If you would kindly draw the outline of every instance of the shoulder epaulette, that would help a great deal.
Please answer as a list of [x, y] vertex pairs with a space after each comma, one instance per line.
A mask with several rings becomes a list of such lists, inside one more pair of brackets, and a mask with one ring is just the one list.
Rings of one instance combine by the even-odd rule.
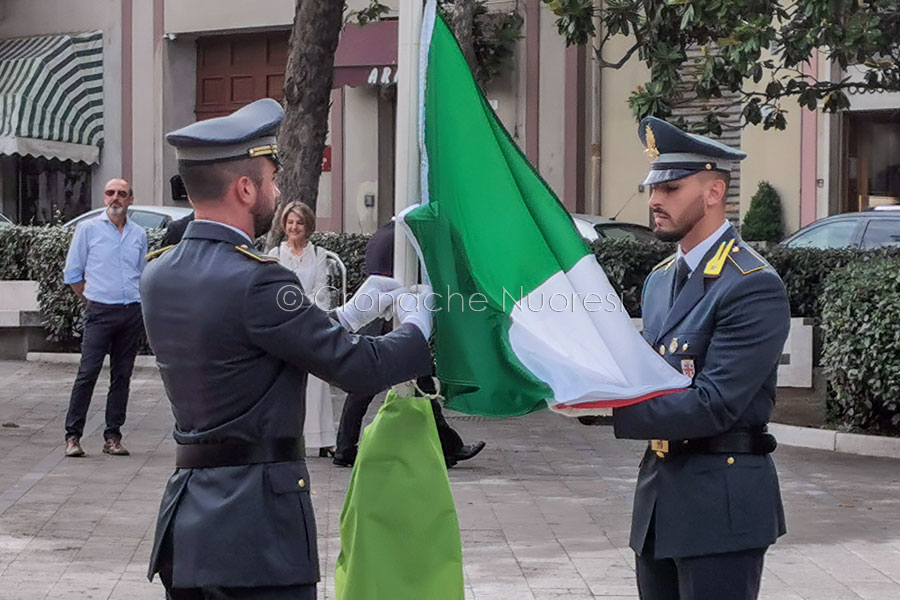
[[651, 272], [655, 271], [661, 268], [667, 268], [675, 261], [676, 255], [674, 254], [659, 262], [656, 266], [654, 266]]
[[721, 243], [716, 253], [706, 264], [704, 271], [704, 277], [718, 277], [721, 273], [728, 258], [735, 244], [735, 240], [733, 239], [729, 241]]
[[167, 251], [174, 247], [176, 245], [171, 245], [149, 252], [146, 256], [146, 260], [151, 260], [156, 258], [160, 256]]
[[261, 254], [260, 254], [253, 248], [249, 248], [246, 244], [242, 244], [234, 248], [239, 252], [250, 258], [254, 259], [262, 263], [277, 263], [279, 262], [277, 258]]
[[729, 261], [744, 275], [765, 269], [768, 265], [764, 258], [757, 253], [752, 247], [734, 245], [728, 256]]

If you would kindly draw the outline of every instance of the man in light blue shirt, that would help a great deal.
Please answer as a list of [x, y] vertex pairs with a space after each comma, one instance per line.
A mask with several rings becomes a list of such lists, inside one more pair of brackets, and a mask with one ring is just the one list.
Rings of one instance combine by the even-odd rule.
[[64, 282], [72, 287], [75, 293], [86, 301], [81, 362], [72, 391], [66, 422], [66, 457], [84, 456], [84, 451], [80, 443], [92, 394], [106, 354], [110, 354], [111, 380], [107, 397], [104, 453], [120, 456], [129, 455], [121, 442], [121, 427], [124, 423], [131, 376], [143, 329], [139, 289], [139, 280], [146, 261], [148, 244], [145, 230], [127, 219], [127, 209], [134, 201], [131, 185], [125, 179], [113, 179], [105, 186], [104, 199], [107, 210], [98, 217], [80, 223], [77, 227], [68, 252], [64, 273]]

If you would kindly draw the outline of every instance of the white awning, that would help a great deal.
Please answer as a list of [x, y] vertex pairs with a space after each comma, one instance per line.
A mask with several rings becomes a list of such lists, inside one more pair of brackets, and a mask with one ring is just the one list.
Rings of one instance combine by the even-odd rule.
[[97, 163], [103, 140], [103, 50], [102, 31], [0, 40], [0, 154], [38, 156], [91, 163]]

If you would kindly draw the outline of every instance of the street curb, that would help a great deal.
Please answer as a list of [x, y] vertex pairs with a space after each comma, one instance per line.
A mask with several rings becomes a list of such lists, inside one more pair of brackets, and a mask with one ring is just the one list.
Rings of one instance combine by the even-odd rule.
[[[26, 361], [31, 362], [40, 362], [56, 364], [79, 364], [81, 359], [81, 353], [37, 352], [28, 352], [26, 356]], [[154, 356], [141, 355], [136, 357], [135, 362], [135, 368], [147, 368], [158, 369]], [[109, 358], [107, 355], [104, 360], [104, 366], [109, 367]]]
[[[780, 445], [830, 451], [868, 456], [900, 459], [900, 438], [849, 433], [816, 428], [795, 426], [776, 423], [769, 423], [768, 429], [776, 438]], [[79, 364], [81, 355], [77, 353], [50, 353], [28, 352], [26, 360], [30, 362], [41, 362], [59, 364]], [[158, 368], [154, 356], [136, 356], [135, 368]], [[109, 366], [109, 358], [105, 357], [104, 365]]]
[[832, 430], [802, 427], [773, 423], [769, 423], [768, 429], [776, 438], [780, 445], [808, 448], [869, 456], [900, 459], [900, 438], [840, 432]]

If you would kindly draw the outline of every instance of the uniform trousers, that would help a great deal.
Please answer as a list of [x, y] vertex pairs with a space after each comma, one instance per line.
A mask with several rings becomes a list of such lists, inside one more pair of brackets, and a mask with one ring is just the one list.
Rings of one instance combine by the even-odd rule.
[[[337, 437], [337, 454], [344, 458], [353, 459], [356, 455], [356, 446], [359, 441], [364, 417], [375, 395], [352, 393], [347, 394], [343, 407]], [[431, 399], [431, 404], [443, 453], [448, 462], [455, 464], [457, 456], [464, 444], [462, 439], [456, 431], [448, 424], [443, 414], [439, 401]], [[359, 333], [365, 335], [378, 336], [383, 335], [391, 331], [391, 322], [381, 319], [376, 320], [362, 328]], [[434, 393], [433, 384], [429, 378], [421, 378], [420, 386], [425, 393]]]
[[106, 354], [110, 354], [110, 382], [106, 406], [106, 426], [103, 439], [121, 438], [121, 428], [125, 421], [131, 375], [144, 330], [140, 303], [113, 305], [88, 302], [84, 315], [85, 321], [82, 341], [80, 366], [72, 390], [66, 420], [66, 438], [82, 436], [95, 385], [101, 371]]
[[654, 558], [653, 540], [655, 533], [655, 520], [651, 522], [642, 554], [636, 556], [636, 572], [640, 600], [756, 600], [758, 597], [766, 548], [757, 548], [725, 553], [679, 558]]
[[171, 531], [168, 531], [162, 542], [158, 562], [158, 573], [166, 591], [166, 600], [316, 600], [316, 584], [287, 586], [239, 587], [179, 588], [172, 586], [173, 566], [173, 551]]

